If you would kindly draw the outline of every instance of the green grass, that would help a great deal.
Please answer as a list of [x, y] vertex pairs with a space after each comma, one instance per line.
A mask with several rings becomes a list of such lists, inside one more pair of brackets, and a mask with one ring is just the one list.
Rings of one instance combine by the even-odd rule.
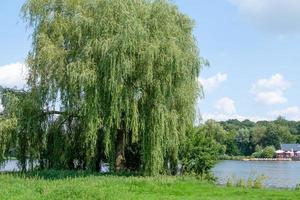
[[224, 200], [255, 199], [264, 200], [268, 199], [273, 200], [279, 199], [284, 200], [295, 199], [299, 199], [300, 195], [300, 191], [267, 189], [252, 189], [216, 186], [210, 183], [204, 182], [188, 177], [138, 177], [105, 175], [69, 172], [48, 171], [28, 174], [4, 174], [0, 175], [0, 199], [26, 199], [31, 200], [40, 199], [44, 200], [51, 199], [105, 199], [110, 200], [114, 199], [118, 200], [152, 199], [158, 200], [179, 199], [187, 200], [191, 199], [204, 200]]

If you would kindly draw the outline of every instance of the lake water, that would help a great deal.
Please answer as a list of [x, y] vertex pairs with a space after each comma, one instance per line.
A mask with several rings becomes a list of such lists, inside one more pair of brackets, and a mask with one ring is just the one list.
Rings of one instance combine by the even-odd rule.
[[218, 184], [227, 184], [228, 179], [235, 180], [244, 179], [246, 183], [249, 177], [265, 176], [264, 183], [265, 187], [286, 188], [292, 188], [299, 184], [300, 184], [300, 162], [288, 161], [221, 161], [212, 169], [212, 173], [218, 178]]
[[[264, 184], [266, 187], [287, 188], [292, 188], [299, 184], [300, 184], [300, 162], [286, 161], [221, 161], [212, 169], [212, 173], [218, 178], [218, 184], [226, 184], [230, 178], [233, 182], [240, 179], [244, 179], [246, 183], [249, 177], [254, 178], [260, 176], [265, 176]], [[18, 169], [16, 160], [11, 160], [6, 162], [6, 164], [0, 167], [0, 171], [17, 171]], [[108, 166], [104, 165], [102, 170], [106, 171]]]
[[6, 161], [3, 166], [2, 164], [0, 167], [0, 172], [7, 171], [5, 172], [10, 171], [18, 171], [18, 164], [17, 160], [8, 160], [10, 161]]

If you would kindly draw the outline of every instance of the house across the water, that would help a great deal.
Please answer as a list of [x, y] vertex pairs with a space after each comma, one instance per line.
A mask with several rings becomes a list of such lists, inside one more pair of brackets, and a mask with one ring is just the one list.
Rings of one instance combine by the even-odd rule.
[[281, 149], [276, 151], [276, 157], [279, 158], [299, 158], [300, 160], [300, 144], [281, 144]]

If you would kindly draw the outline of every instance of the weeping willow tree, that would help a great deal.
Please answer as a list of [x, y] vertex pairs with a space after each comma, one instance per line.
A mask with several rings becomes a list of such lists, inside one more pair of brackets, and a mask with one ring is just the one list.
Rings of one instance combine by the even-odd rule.
[[33, 30], [32, 39], [32, 49], [28, 57], [27, 62], [30, 73], [28, 83], [30, 93], [20, 103], [21, 108], [18, 112], [19, 159], [28, 157], [32, 160], [39, 160], [40, 166], [48, 168], [89, 169], [98, 169], [101, 160], [107, 158], [113, 171], [120, 171], [126, 167], [125, 148], [136, 143], [140, 149], [140, 169], [147, 175], [153, 175], [165, 172], [169, 162], [175, 168], [177, 164], [178, 144], [184, 139], [186, 127], [193, 123], [195, 113], [194, 106], [199, 90], [196, 80], [200, 70], [201, 64], [195, 40], [192, 35], [193, 21], [187, 16], [179, 12], [178, 8], [167, 0], [27, 0], [23, 8], [24, 17]]

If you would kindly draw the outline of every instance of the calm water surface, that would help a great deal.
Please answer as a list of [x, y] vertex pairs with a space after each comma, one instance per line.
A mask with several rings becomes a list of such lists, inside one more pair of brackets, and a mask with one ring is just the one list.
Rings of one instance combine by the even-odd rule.
[[299, 184], [300, 184], [300, 162], [288, 161], [222, 161], [216, 165], [212, 170], [213, 174], [218, 178], [218, 183], [223, 184], [227, 183], [228, 179], [235, 180], [243, 179], [247, 181], [249, 177], [265, 176], [264, 184], [266, 187], [287, 188], [292, 188]]

